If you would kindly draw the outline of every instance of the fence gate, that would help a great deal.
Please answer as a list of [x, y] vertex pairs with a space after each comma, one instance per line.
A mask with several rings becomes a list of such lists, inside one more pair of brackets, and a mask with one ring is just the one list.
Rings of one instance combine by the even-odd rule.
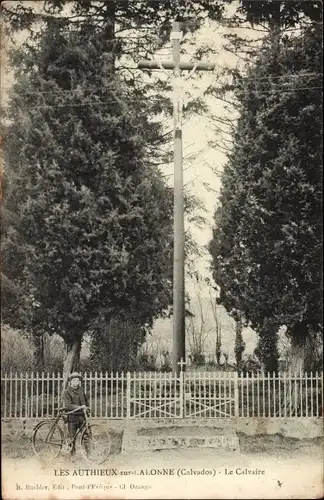
[[127, 401], [128, 401], [127, 418], [133, 419], [156, 418], [181, 418], [183, 415], [182, 401], [183, 403], [183, 389], [182, 376], [178, 377], [170, 373], [145, 373], [134, 373], [129, 377], [127, 386], [128, 390]]
[[204, 373], [194, 372], [189, 372], [184, 374], [184, 417], [199, 418], [233, 417], [237, 415], [238, 394], [237, 383], [237, 374], [229, 372], [216, 374], [209, 372]]

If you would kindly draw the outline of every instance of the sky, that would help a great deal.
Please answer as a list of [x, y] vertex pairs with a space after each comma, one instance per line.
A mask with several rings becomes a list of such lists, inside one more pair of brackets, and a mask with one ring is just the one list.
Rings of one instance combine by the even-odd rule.
[[[225, 153], [220, 146], [210, 146], [209, 141], [221, 142], [230, 138], [214, 131], [209, 115], [200, 115], [189, 118], [184, 117], [183, 124], [183, 148], [184, 158], [183, 165], [185, 190], [201, 198], [204, 202], [206, 222], [202, 228], [190, 227], [196, 240], [201, 247], [205, 247], [209, 242], [212, 236], [213, 213], [218, 199], [220, 184], [219, 174], [226, 160]], [[213, 47], [213, 53], [207, 57], [209, 61], [215, 63], [216, 67], [214, 72], [205, 72], [200, 75], [194, 74], [187, 81], [183, 80], [183, 87], [189, 101], [194, 97], [201, 96], [206, 88], [215, 81], [220, 68], [234, 67], [240, 63], [238, 58], [224, 49], [224, 33], [235, 33], [235, 28], [217, 25], [207, 20], [204, 26], [191, 38], [191, 45], [181, 47], [186, 53], [182, 55], [182, 61], [188, 61], [192, 59], [192, 42], [196, 42], [196, 48], [206, 44]], [[153, 335], [150, 339], [153, 343], [159, 342], [159, 338], [166, 339], [169, 344], [172, 337], [172, 322], [168, 321], [158, 320], [155, 325]], [[1, 57], [1, 101], [6, 102], [6, 92], [12, 82], [12, 76], [6, 63], [2, 46]], [[220, 118], [228, 116], [234, 117], [235, 110], [228, 111], [223, 101], [214, 99], [208, 99], [211, 113]], [[210, 258], [207, 250], [203, 256], [195, 261], [197, 270], [205, 277], [211, 277], [209, 266]], [[233, 351], [233, 334], [232, 321], [222, 309], [223, 322], [228, 332], [228, 349]], [[164, 60], [172, 58], [172, 47], [170, 42], [165, 48], [155, 55], [156, 59]], [[173, 185], [173, 163], [163, 166], [163, 172], [168, 183]], [[255, 345], [255, 335], [249, 328], [244, 333], [247, 343], [252, 347], [248, 350], [252, 351]], [[191, 281], [186, 278], [186, 291], [195, 299], [195, 293]], [[255, 39], [261, 35], [248, 29], [239, 33]], [[208, 288], [202, 288], [201, 294], [208, 309]], [[173, 118], [165, 120], [165, 130], [170, 130], [173, 126]], [[155, 78], [166, 78], [165, 74], [160, 70], [154, 73]], [[229, 18], [236, 8], [234, 3], [226, 13]], [[31, 4], [40, 6], [40, 2], [24, 2], [24, 4]]]

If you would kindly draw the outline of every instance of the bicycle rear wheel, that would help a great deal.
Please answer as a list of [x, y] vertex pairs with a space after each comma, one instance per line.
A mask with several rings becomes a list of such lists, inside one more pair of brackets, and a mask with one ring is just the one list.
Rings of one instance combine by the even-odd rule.
[[33, 435], [32, 440], [32, 444], [34, 452], [43, 462], [49, 463], [53, 460], [58, 457], [61, 451], [64, 441], [64, 435], [62, 429], [58, 425], [54, 426], [55, 422], [51, 421], [43, 421], [38, 424], [35, 429]]
[[86, 426], [83, 431], [81, 437], [81, 445], [82, 453], [84, 457], [88, 462], [93, 463], [99, 465], [105, 462], [110, 454], [111, 450], [111, 438], [109, 433], [102, 425], [93, 423]]

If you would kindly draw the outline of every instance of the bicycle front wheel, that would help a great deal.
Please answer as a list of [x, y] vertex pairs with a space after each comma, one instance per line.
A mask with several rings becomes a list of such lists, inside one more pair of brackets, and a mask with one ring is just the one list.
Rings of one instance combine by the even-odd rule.
[[32, 442], [34, 453], [43, 461], [49, 463], [53, 460], [58, 457], [61, 451], [64, 441], [64, 435], [62, 429], [57, 425], [53, 422], [43, 421], [38, 424], [35, 429], [33, 435]]
[[93, 423], [86, 426], [83, 431], [81, 437], [81, 445], [82, 453], [88, 462], [93, 463], [99, 465], [105, 462], [110, 454], [111, 450], [111, 438], [109, 433], [102, 425]]

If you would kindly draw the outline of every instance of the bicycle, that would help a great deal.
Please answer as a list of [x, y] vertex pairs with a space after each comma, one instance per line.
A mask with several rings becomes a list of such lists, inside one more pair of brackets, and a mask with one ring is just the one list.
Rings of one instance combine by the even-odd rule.
[[[88, 411], [83, 407], [79, 407], [74, 410], [68, 412], [63, 408], [59, 408], [57, 417], [53, 420], [49, 421], [45, 420], [38, 423], [33, 432], [32, 442], [34, 453], [43, 461], [50, 462], [59, 457], [62, 451], [71, 451], [72, 447], [76, 445], [76, 441], [79, 435], [80, 437], [82, 455], [88, 462], [100, 465], [105, 462], [110, 454], [111, 448], [111, 440], [110, 435], [102, 425], [95, 423], [89, 422], [88, 415]], [[69, 438], [67, 428], [67, 416], [77, 412], [81, 410], [86, 418], [77, 431], [73, 438]], [[61, 419], [64, 425], [63, 430], [59, 424]], [[101, 452], [100, 456], [95, 455]]]

